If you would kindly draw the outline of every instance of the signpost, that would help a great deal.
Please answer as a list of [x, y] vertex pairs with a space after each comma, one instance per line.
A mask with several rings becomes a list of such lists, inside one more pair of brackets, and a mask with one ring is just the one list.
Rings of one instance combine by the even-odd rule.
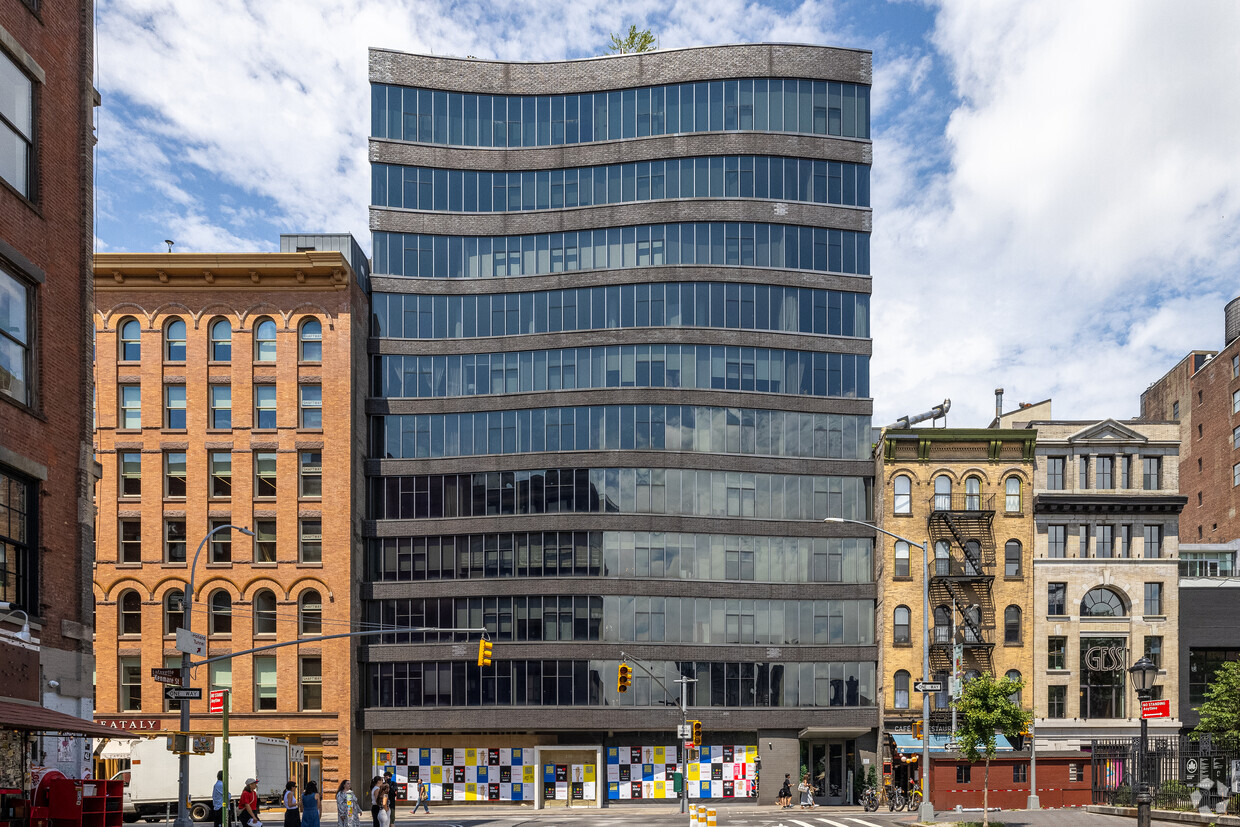
[[230, 755], [229, 732], [230, 690], [212, 690], [209, 694], [209, 713], [222, 713], [222, 795], [227, 822], [231, 824], [232, 811], [229, 790], [229, 763]]
[[194, 633], [187, 629], [180, 628], [176, 629], [176, 651], [205, 657], [207, 653], [206, 648], [206, 634]]
[[170, 686], [165, 686], [164, 693], [165, 700], [179, 700], [183, 701], [190, 700], [202, 700], [202, 692], [201, 688], [186, 688]]
[[914, 691], [921, 693], [940, 693], [943, 689], [943, 685], [941, 681], [927, 681], [923, 680], [914, 682]]
[[176, 686], [181, 686], [181, 677], [179, 668], [151, 668], [151, 675], [154, 681], [165, 684]]
[[1141, 717], [1145, 719], [1170, 717], [1170, 699], [1141, 701]]

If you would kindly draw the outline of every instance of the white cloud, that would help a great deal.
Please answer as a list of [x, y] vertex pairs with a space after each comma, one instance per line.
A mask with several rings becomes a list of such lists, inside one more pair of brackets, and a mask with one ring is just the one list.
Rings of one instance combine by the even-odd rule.
[[946, 134], [950, 168], [914, 181], [898, 177], [917, 167], [912, 157], [931, 140], [903, 120], [876, 138], [874, 262], [877, 418], [883, 421], [953, 396], [953, 424], [983, 424], [993, 412], [993, 388], [1006, 385], [1009, 401], [1054, 397], [1056, 416], [1128, 416], [1137, 414], [1139, 392], [1193, 347], [1221, 347], [1222, 303], [1236, 290], [1237, 218], [1240, 214], [1240, 156], [1234, 151], [1240, 127], [1240, 53], [1233, 47], [1240, 30], [1240, 7], [1230, 3], [1069, 2], [1001, 3], [990, 0], [944, 0], [933, 40], [959, 95]]

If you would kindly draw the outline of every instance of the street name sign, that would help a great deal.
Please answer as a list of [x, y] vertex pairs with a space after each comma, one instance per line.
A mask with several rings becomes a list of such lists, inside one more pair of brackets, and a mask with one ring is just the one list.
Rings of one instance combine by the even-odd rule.
[[942, 691], [943, 685], [941, 681], [916, 681], [914, 684], [915, 691], [922, 693], [937, 693]]
[[181, 670], [178, 668], [151, 668], [151, 675], [154, 681], [166, 684], [177, 686], [181, 686]]
[[1169, 699], [1145, 701], [1141, 702], [1141, 717], [1145, 719], [1170, 717], [1170, 703]]
[[201, 700], [203, 696], [201, 688], [186, 688], [166, 686], [164, 690], [164, 696], [166, 700]]
[[206, 656], [206, 634], [194, 633], [187, 629], [179, 628], [176, 631], [176, 650], [180, 652], [201, 656]]

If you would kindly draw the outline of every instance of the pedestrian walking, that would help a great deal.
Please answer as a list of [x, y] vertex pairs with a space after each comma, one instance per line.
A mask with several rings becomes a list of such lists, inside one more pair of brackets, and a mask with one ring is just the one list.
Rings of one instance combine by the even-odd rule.
[[296, 793], [296, 786], [295, 782], [291, 780], [287, 782], [283, 795], [283, 803], [285, 808], [284, 823], [285, 827], [301, 827], [300, 810], [300, 805]]
[[222, 827], [223, 823], [224, 802], [223, 799], [223, 770], [217, 772], [217, 780], [213, 788], [212, 799], [212, 819], [214, 827]]
[[386, 782], [380, 786], [378, 796], [379, 810], [377, 815], [379, 827], [390, 827], [391, 823], [390, 802], [390, 787]]
[[320, 827], [321, 811], [321, 799], [316, 782], [312, 780], [308, 782], [303, 792], [302, 801], [302, 812], [301, 823], [302, 827]]
[[429, 815], [429, 800], [430, 796], [429, 785], [420, 780], [414, 782], [415, 795], [414, 800], [413, 814], [416, 816], [419, 805], [423, 807], [425, 812]]
[[360, 817], [361, 807], [348, 779], [341, 781], [336, 796], [338, 827], [360, 827]]
[[258, 779], [254, 778], [247, 778], [239, 802], [243, 827], [262, 827], [259, 818], [259, 804], [256, 790]]
[[816, 806], [812, 796], [812, 787], [808, 775], [803, 776], [799, 785], [800, 797], [800, 809], [811, 809]]
[[379, 811], [379, 796], [380, 790], [383, 780], [382, 776], [374, 776], [371, 783], [370, 798], [373, 827], [380, 827], [378, 815]]
[[781, 806], [781, 809], [790, 809], [792, 796], [791, 787], [790, 774], [785, 774], [782, 786], [779, 791], [777, 803]]

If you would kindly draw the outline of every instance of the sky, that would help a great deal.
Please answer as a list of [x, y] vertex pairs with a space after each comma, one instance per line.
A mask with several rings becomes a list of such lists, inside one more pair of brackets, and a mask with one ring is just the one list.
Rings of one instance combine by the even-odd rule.
[[1051, 397], [1056, 418], [1134, 417], [1141, 392], [1192, 349], [1222, 349], [1224, 304], [1240, 294], [1240, 40], [1240, 4], [1230, 0], [938, 0], [663, 0], [250, 0], [97, 0], [96, 84], [104, 100], [97, 116], [96, 251], [164, 251], [172, 238], [177, 252], [275, 251], [282, 232], [350, 232], [370, 252], [367, 47], [506, 60], [560, 60], [602, 55], [612, 32], [650, 27], [662, 48], [747, 42], [800, 42], [873, 51], [872, 389], [877, 426], [952, 399], [951, 427], [985, 426], [994, 414], [994, 388], [1005, 387], [1005, 409]]

